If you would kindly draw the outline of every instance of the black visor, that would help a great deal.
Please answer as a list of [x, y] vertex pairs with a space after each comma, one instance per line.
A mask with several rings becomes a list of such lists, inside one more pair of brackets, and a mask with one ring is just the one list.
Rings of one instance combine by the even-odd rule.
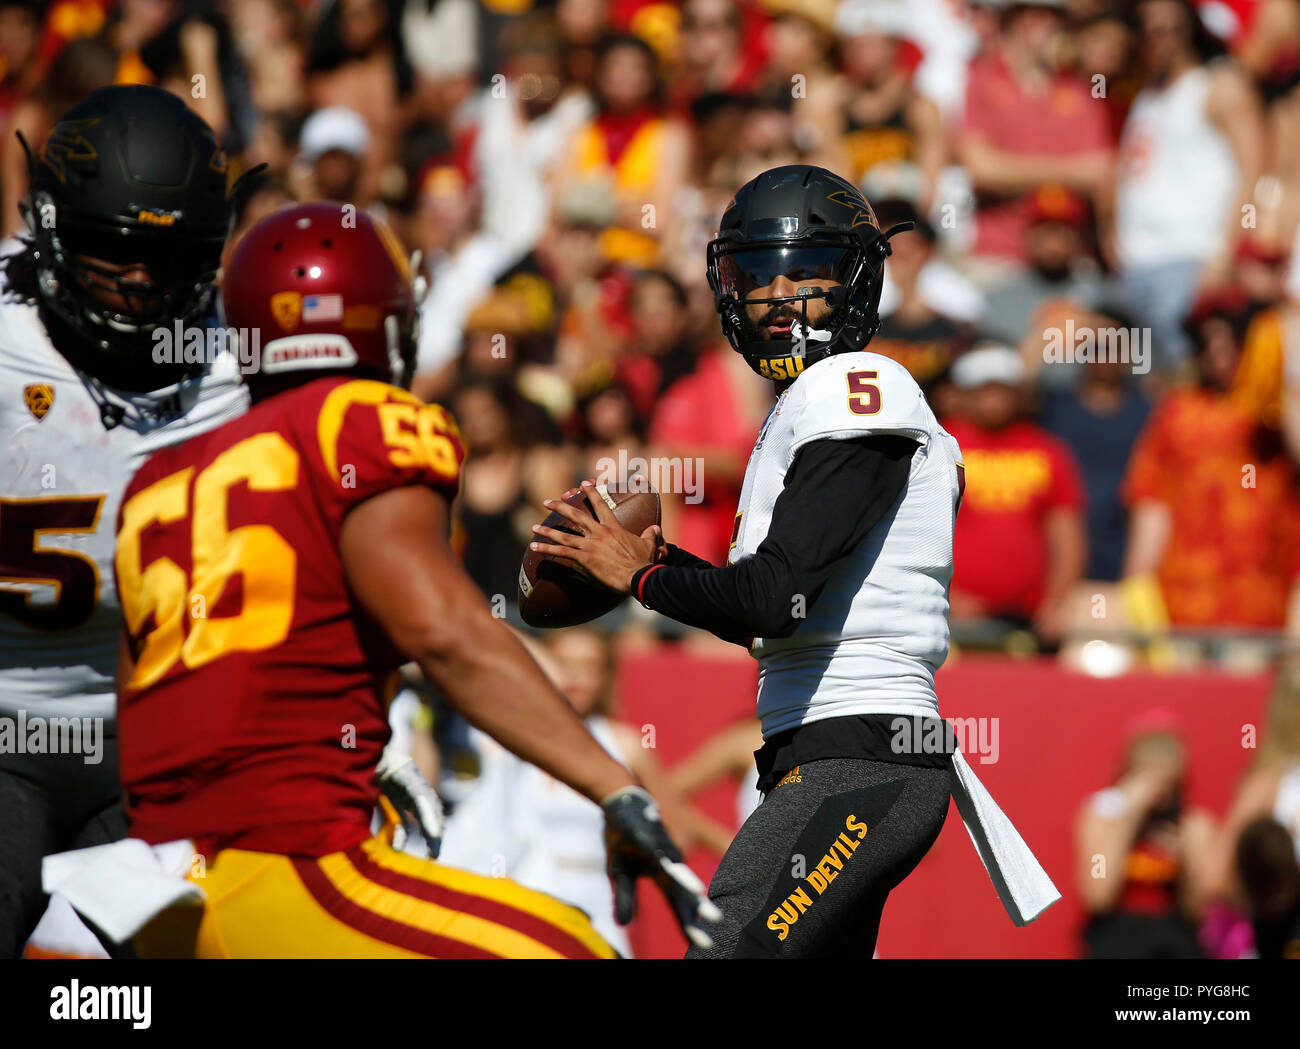
[[135, 229], [124, 231], [78, 223], [61, 230], [62, 245], [69, 254], [117, 265], [143, 264], [148, 267], [154, 280], [161, 285], [187, 284], [197, 279], [209, 278], [219, 265], [221, 244], [220, 238], [202, 239], [190, 236], [184, 237]]
[[794, 283], [813, 280], [825, 280], [843, 284], [850, 280], [859, 251], [847, 246], [818, 244], [802, 245], [785, 244], [766, 247], [746, 247], [719, 254], [716, 261], [720, 293], [742, 300], [751, 296], [756, 290], [768, 288], [778, 276], [784, 276]]
[[[135, 339], [147, 335], [153, 327], [205, 311], [210, 294], [209, 285], [220, 264], [220, 239], [135, 228], [127, 230], [107, 224], [66, 220], [55, 229], [51, 259], [66, 298], [58, 304], [89, 341], [115, 345], [124, 352], [135, 352]], [[146, 269], [143, 275], [133, 269], [138, 264]], [[133, 267], [128, 274], [118, 267]]]

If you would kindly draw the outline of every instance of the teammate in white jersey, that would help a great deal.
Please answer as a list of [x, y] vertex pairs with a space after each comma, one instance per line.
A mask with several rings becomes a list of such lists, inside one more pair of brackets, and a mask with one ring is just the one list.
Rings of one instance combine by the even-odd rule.
[[214, 279], [229, 225], [226, 160], [211, 130], [176, 97], [153, 87], [109, 87], [96, 92], [62, 116], [31, 162], [31, 195], [25, 210], [30, 233], [0, 265], [0, 633], [0, 957], [18, 955], [45, 907], [40, 864], [44, 854], [115, 840], [125, 832], [116, 757], [114, 676], [122, 630], [113, 572], [114, 529], [121, 492], [150, 453], [242, 414], [248, 402], [231, 357], [211, 367], [167, 359], [153, 333], [206, 327], [211, 318]]
[[599, 523], [550, 500], [583, 534], [574, 536], [537, 526], [540, 550], [579, 563], [607, 585], [633, 594], [648, 607], [747, 646], [760, 662], [758, 705], [765, 743], [756, 756], [763, 802], [744, 824], [718, 868], [709, 894], [726, 916], [711, 951], [692, 950], [688, 957], [872, 957], [885, 896], [924, 856], [942, 828], [951, 793], [952, 737], [938, 716], [933, 674], [947, 655], [953, 527], [964, 481], [959, 448], [935, 419], [914, 379], [894, 360], [862, 350], [879, 326], [878, 305], [889, 238], [854, 185], [822, 168], [796, 165], [768, 170], [737, 192], [709, 249], [709, 275], [727, 338], [758, 373], [775, 381], [780, 393], [759, 435], [745, 475], [728, 566], [718, 568], [664, 542], [654, 529], [639, 537], [622, 529], [598, 505]]

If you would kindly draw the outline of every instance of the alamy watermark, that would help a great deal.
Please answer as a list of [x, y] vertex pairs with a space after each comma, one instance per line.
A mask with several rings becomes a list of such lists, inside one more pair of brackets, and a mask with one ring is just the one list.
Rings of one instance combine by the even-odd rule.
[[595, 479], [598, 484], [624, 486], [633, 491], [656, 491], [662, 493], [682, 494], [687, 504], [700, 504], [703, 499], [703, 460], [699, 458], [630, 456], [625, 449], [619, 449], [617, 459], [607, 456], [598, 460], [595, 465]]
[[98, 765], [103, 759], [103, 717], [49, 717], [28, 714], [27, 710], [17, 710], [16, 716], [0, 715], [0, 753], [22, 755], [65, 754], [81, 754], [85, 765]]
[[152, 331], [152, 360], [158, 364], [190, 364], [211, 365], [218, 357], [229, 354], [238, 364], [241, 374], [251, 374], [262, 370], [261, 329], [237, 329], [220, 326], [185, 326], [178, 318], [171, 327], [159, 326]]
[[1000, 756], [1000, 719], [996, 717], [943, 718], [899, 715], [891, 721], [891, 748], [895, 754], [950, 754], [955, 745], [968, 758], [978, 757], [980, 764], [995, 764]]
[[1136, 375], [1149, 373], [1152, 364], [1151, 343], [1151, 328], [1102, 327], [1089, 324], [1076, 326], [1073, 319], [1068, 319], [1063, 327], [1049, 327], [1044, 329], [1043, 362], [1050, 364], [1118, 363], [1128, 364]]
[[105, 1020], [130, 1021], [133, 1029], [148, 1029], [151, 1024], [151, 986], [131, 985], [104, 986], [92, 984], [81, 985], [80, 980], [73, 978], [68, 985], [56, 985], [51, 988], [49, 1014], [51, 1020]]

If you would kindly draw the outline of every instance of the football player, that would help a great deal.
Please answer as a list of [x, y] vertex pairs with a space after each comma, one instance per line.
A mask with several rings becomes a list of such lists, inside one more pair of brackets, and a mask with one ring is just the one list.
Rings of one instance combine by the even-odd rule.
[[0, 842], [0, 956], [17, 956], [44, 910], [40, 859], [48, 852], [112, 841], [124, 833], [114, 722], [114, 673], [122, 622], [112, 575], [113, 527], [124, 483], [152, 451], [242, 414], [248, 402], [233, 365], [225, 371], [155, 353], [155, 333], [205, 327], [213, 305], [213, 282], [228, 224], [226, 158], [209, 128], [176, 97], [153, 87], [110, 87], [96, 92], [63, 115], [31, 161], [31, 192], [24, 209], [30, 235], [0, 265], [0, 472]]
[[406, 393], [414, 359], [416, 307], [410, 270], [390, 230], [347, 205], [316, 203], [280, 210], [251, 228], [234, 253], [221, 290], [229, 324], [261, 336], [261, 369], [247, 376], [254, 407], [239, 420], [153, 456], [129, 484], [120, 517], [116, 570], [128, 630], [120, 673], [121, 764], [131, 835], [153, 845], [192, 840], [204, 864], [191, 878], [206, 891], [206, 907], [165, 909], [135, 939], [142, 953], [248, 957], [608, 957], [615, 954], [580, 910], [502, 878], [480, 876], [401, 853], [370, 831], [376, 765], [389, 732], [384, 713], [399, 664], [412, 659], [460, 712], [511, 750], [603, 806], [618, 910], [629, 921], [636, 875], [649, 874], [663, 888], [693, 943], [710, 943], [705, 925], [718, 916], [659, 821], [653, 800], [594, 739], [463, 572], [448, 543], [450, 512], [464, 452], [449, 414]]
[[751, 454], [735, 519], [728, 566], [716, 567], [668, 543], [649, 531], [640, 537], [622, 529], [596, 498], [598, 522], [555, 499], [546, 503], [574, 524], [577, 536], [536, 525], [533, 548], [580, 565], [607, 585], [636, 596], [645, 606], [748, 647], [761, 666], [757, 705], [765, 742], [755, 757], [764, 800], [741, 828], [715, 874], [709, 894], [726, 915], [711, 951], [693, 947], [688, 957], [871, 957], [886, 896], [924, 856], [942, 828], [950, 799], [953, 740], [939, 716], [933, 676], [946, 657], [953, 526], [964, 483], [959, 447], [934, 418], [917, 384], [900, 364], [863, 349], [879, 327], [878, 306], [890, 236], [905, 226], [882, 233], [871, 207], [852, 184], [825, 169], [797, 164], [768, 170], [741, 188], [723, 215], [718, 236], [708, 245], [708, 276], [727, 339], [757, 373], [775, 382], [778, 394]]

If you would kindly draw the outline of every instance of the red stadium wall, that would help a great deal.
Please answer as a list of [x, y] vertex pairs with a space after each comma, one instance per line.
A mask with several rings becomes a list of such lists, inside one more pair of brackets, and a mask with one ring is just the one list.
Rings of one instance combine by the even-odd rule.
[[[1020, 930], [1011, 923], [997, 898], [953, 804], [940, 839], [916, 871], [889, 898], [877, 946], [881, 957], [1076, 957], [1082, 913], [1072, 881], [1074, 817], [1084, 797], [1111, 782], [1123, 748], [1125, 724], [1138, 713], [1157, 707], [1173, 708], [1184, 725], [1190, 752], [1189, 802], [1223, 815], [1237, 778], [1254, 753], [1242, 748], [1242, 725], [1261, 724], [1270, 679], [1263, 675], [1244, 677], [1211, 672], [1169, 676], [1138, 674], [1107, 680], [1065, 672], [1053, 662], [967, 656], [939, 673], [940, 710], [947, 717], [999, 717], [999, 761], [984, 766], [972, 760], [975, 771], [1034, 851], [1064, 896], [1040, 920]], [[658, 757], [669, 768], [722, 725], [752, 712], [757, 669], [749, 659], [701, 659], [668, 648], [623, 659], [620, 669], [621, 716], [637, 726], [653, 725]], [[664, 905], [643, 888], [641, 917], [633, 928], [634, 948], [641, 957], [680, 957], [684, 943]], [[734, 823], [736, 788], [727, 783], [700, 797], [702, 808], [723, 821]], [[707, 882], [717, 862], [706, 851], [690, 856], [692, 866]]]

